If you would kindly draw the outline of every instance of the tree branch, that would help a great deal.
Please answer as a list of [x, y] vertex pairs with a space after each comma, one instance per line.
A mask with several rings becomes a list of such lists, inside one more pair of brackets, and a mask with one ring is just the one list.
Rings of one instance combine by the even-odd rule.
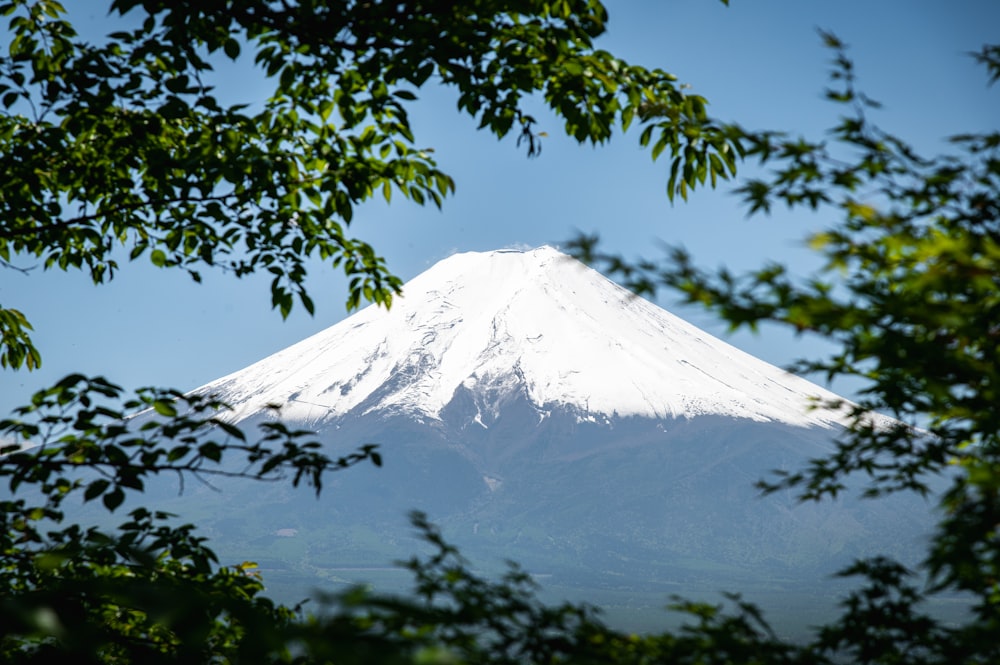
[[64, 230], [75, 225], [87, 223], [114, 214], [154, 206], [161, 206], [179, 203], [203, 203], [215, 201], [223, 201], [235, 197], [236, 193], [229, 193], [220, 195], [200, 197], [178, 197], [124, 204], [90, 214], [31, 227], [20, 227], [0, 230], [0, 239], [7, 239], [58, 230]]

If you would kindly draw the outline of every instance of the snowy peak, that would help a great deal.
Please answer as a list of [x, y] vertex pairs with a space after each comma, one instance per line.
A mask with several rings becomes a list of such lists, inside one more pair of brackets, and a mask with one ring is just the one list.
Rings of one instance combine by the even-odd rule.
[[310, 423], [337, 418], [355, 410], [406, 413], [421, 418], [437, 418], [461, 388], [471, 393], [482, 418], [492, 419], [506, 398], [520, 393], [538, 408], [567, 407], [588, 418], [637, 416], [663, 419], [711, 414], [804, 426], [827, 426], [843, 420], [839, 413], [810, 408], [815, 399], [837, 399], [831, 392], [746, 354], [631, 293], [558, 250], [547, 246], [529, 251], [504, 250], [452, 255], [407, 283], [390, 311], [372, 306], [319, 333], [242, 370], [202, 387], [198, 392], [214, 392], [234, 406], [236, 419], [248, 417], [274, 403], [283, 405], [282, 418]]

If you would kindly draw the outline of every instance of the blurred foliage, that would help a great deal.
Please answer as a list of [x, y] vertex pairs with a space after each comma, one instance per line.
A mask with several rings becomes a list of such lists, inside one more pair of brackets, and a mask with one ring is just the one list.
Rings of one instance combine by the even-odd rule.
[[216, 662], [220, 659], [245, 660], [262, 649], [284, 648], [274, 631], [295, 617], [293, 610], [278, 606], [259, 595], [262, 585], [251, 564], [224, 569], [191, 524], [179, 524], [173, 515], [138, 506], [115, 531], [84, 526], [67, 517], [63, 506], [98, 500], [111, 514], [124, 505], [129, 494], [141, 495], [149, 478], [166, 473], [203, 482], [219, 476], [309, 484], [320, 491], [323, 474], [365, 461], [381, 464], [373, 445], [334, 459], [325, 456], [308, 432], [290, 430], [279, 422], [262, 422], [259, 442], [249, 443], [244, 432], [220, 418], [220, 404], [210, 398], [157, 389], [144, 390], [125, 400], [122, 389], [102, 379], [73, 375], [34, 395], [31, 403], [0, 423], [0, 474], [9, 489], [0, 503], [0, 586], [5, 590], [0, 605], [0, 662], [43, 662], [71, 658], [73, 662]]
[[[793, 370], [862, 380], [859, 404], [850, 407], [854, 426], [840, 438], [835, 452], [800, 471], [782, 472], [760, 484], [765, 491], [796, 489], [803, 500], [819, 500], [842, 492], [851, 473], [867, 478], [867, 497], [899, 491], [928, 492], [929, 478], [943, 478], [951, 486], [939, 499], [942, 515], [925, 560], [925, 587], [913, 587], [914, 573], [884, 559], [860, 562], [843, 574], [867, 578], [866, 586], [847, 600], [841, 622], [823, 629], [817, 645], [861, 663], [1000, 663], [1000, 402], [1000, 132], [951, 136], [954, 153], [927, 158], [901, 139], [878, 128], [868, 117], [879, 105], [856, 89], [853, 64], [837, 36], [821, 33], [835, 56], [827, 98], [848, 110], [824, 141], [811, 141], [775, 132], [754, 132], [732, 125], [747, 157], [759, 159], [767, 175], [746, 181], [736, 189], [751, 213], [766, 213], [776, 204], [836, 217], [830, 229], [812, 236], [808, 244], [825, 259], [821, 271], [807, 279], [797, 278], [777, 262], [746, 275], [701, 270], [683, 249], [671, 249], [666, 258], [632, 260], [598, 250], [597, 237], [578, 237], [574, 244], [577, 255], [605, 269], [639, 292], [650, 294], [665, 286], [716, 312], [735, 329], [770, 322], [832, 341], [837, 349], [829, 358], [800, 362]], [[927, 594], [958, 592], [972, 601], [972, 619], [964, 626], [946, 626], [915, 612]], [[987, 46], [973, 56], [987, 67], [991, 82], [996, 80], [998, 46]], [[868, 415], [874, 410], [893, 416], [895, 425]]]

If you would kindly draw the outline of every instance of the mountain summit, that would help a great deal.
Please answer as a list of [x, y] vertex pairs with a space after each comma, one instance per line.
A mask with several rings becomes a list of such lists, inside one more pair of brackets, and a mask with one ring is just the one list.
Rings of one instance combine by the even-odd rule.
[[234, 407], [236, 420], [261, 412], [268, 404], [282, 404], [282, 419], [314, 424], [354, 413], [395, 412], [436, 420], [458, 393], [468, 393], [476, 407], [475, 422], [484, 427], [496, 420], [501, 403], [522, 392], [543, 418], [552, 407], [573, 409], [582, 418], [644, 417], [657, 419], [714, 415], [804, 426], [829, 426], [843, 419], [838, 413], [812, 407], [815, 399], [835, 400], [834, 394], [742, 352], [613, 283], [594, 270], [550, 246], [527, 251], [504, 250], [451, 255], [406, 284], [390, 310], [372, 306], [307, 339], [200, 389], [218, 394]]

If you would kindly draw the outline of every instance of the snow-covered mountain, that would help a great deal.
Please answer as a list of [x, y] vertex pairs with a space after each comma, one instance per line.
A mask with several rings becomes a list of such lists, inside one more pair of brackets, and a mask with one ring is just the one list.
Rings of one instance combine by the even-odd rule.
[[360, 413], [398, 412], [436, 420], [462, 387], [470, 394], [480, 412], [474, 417], [483, 428], [498, 417], [498, 404], [512, 393], [523, 391], [542, 417], [551, 407], [569, 407], [585, 418], [642, 417], [657, 419], [714, 415], [804, 426], [829, 426], [841, 419], [837, 412], [813, 408], [815, 400], [836, 400], [830, 392], [746, 354], [611, 282], [599, 273], [549, 246], [527, 251], [506, 250], [452, 255], [407, 283], [389, 312], [374, 305], [307, 339], [200, 389], [219, 394], [234, 407], [237, 421], [262, 410], [269, 404], [282, 404], [282, 419], [314, 424], [340, 417], [360, 408]]
[[915, 563], [931, 518], [923, 499], [901, 496], [875, 502], [849, 498], [803, 506], [788, 492], [761, 498], [753, 483], [775, 469], [796, 470], [831, 452], [843, 418], [841, 411], [812, 407], [837, 396], [736, 349], [625, 290], [550, 246], [531, 250], [456, 254], [408, 282], [390, 310], [371, 307], [312, 337], [199, 389], [222, 397], [235, 408], [229, 417], [246, 425], [276, 417], [268, 404], [280, 405], [279, 418], [314, 431], [325, 452], [335, 457], [368, 443], [379, 443], [383, 467], [357, 466], [328, 478], [320, 501], [283, 484], [218, 483], [216, 488], [196, 487], [163, 507], [199, 521], [224, 557], [259, 561], [271, 590], [289, 589], [287, 600], [299, 600], [309, 589], [380, 574], [378, 567], [409, 556], [418, 545], [410, 537], [405, 512], [422, 508], [477, 564], [511, 557], [577, 597], [632, 604], [639, 593], [656, 607], [671, 592], [701, 596], [727, 587], [755, 591], [789, 607], [810, 593], [829, 599], [828, 575], [857, 557], [885, 553]]

